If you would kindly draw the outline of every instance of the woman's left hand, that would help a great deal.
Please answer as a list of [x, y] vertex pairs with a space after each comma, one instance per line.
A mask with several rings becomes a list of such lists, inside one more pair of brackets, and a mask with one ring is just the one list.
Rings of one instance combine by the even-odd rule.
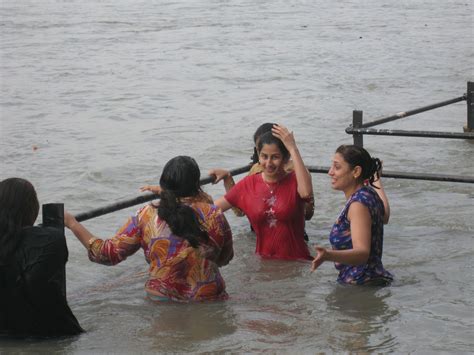
[[292, 149], [296, 147], [296, 142], [294, 138], [293, 132], [290, 132], [285, 126], [281, 125], [275, 124], [272, 129], [272, 134], [276, 137], [280, 139], [288, 150], [290, 153]]
[[222, 180], [229, 178], [230, 174], [228, 170], [218, 168], [214, 168], [214, 169], [209, 170], [208, 174], [213, 178], [212, 184], [216, 184]]
[[162, 190], [160, 186], [158, 185], [147, 185], [140, 187], [140, 189], [141, 192], [149, 191], [156, 194], [160, 194]]
[[313, 259], [311, 268], [311, 272], [314, 272], [326, 259], [327, 250], [324, 248], [319, 246], [315, 246], [315, 249], [317, 253], [316, 257]]

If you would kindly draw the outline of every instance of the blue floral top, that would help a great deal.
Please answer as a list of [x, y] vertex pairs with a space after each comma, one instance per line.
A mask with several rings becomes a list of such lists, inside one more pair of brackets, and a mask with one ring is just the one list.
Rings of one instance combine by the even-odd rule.
[[338, 282], [346, 284], [365, 284], [369, 283], [384, 284], [390, 283], [393, 279], [392, 274], [384, 269], [382, 262], [383, 240], [383, 223], [384, 207], [382, 201], [376, 192], [372, 187], [363, 186], [350, 197], [335, 223], [330, 233], [329, 239], [333, 249], [338, 250], [352, 249], [353, 247], [349, 220], [347, 218], [349, 207], [353, 202], [359, 202], [368, 208], [370, 213], [372, 222], [371, 227], [371, 245], [369, 257], [366, 264], [358, 265], [347, 265], [339, 263], [335, 263], [335, 267], [339, 270]]

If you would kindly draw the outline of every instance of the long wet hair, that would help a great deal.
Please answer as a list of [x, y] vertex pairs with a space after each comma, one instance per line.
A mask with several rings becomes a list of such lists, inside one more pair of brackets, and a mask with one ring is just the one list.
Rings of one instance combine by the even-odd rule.
[[259, 139], [264, 133], [271, 132], [272, 128], [275, 124], [276, 123], [264, 123], [258, 127], [253, 136], [254, 146], [254, 152], [252, 156], [251, 157], [252, 163], [254, 164], [259, 162], [259, 156], [257, 148], [258, 141]]
[[281, 153], [284, 160], [288, 160], [290, 158], [290, 154], [289, 152], [281, 140], [273, 135], [271, 131], [270, 131], [261, 135], [258, 140], [257, 145], [257, 149], [259, 153], [264, 145], [267, 144], [276, 144]]
[[38, 215], [39, 209], [39, 203], [36, 192], [33, 186], [29, 181], [19, 178], [9, 178], [0, 182], [0, 262], [5, 260], [12, 256], [21, 241], [20, 236], [22, 228], [33, 225]]
[[202, 191], [200, 187], [200, 171], [196, 162], [193, 158], [186, 156], [178, 156], [168, 161], [163, 170], [160, 180], [160, 185], [162, 189], [160, 196], [160, 202], [157, 208], [159, 217], [167, 223], [173, 234], [187, 240], [192, 247], [196, 248], [200, 243], [209, 239], [208, 234], [201, 224], [194, 210], [180, 201], [180, 198], [191, 197], [197, 196]]
[[376, 158], [371, 157], [369, 153], [364, 148], [354, 145], [341, 145], [336, 149], [336, 153], [339, 153], [350, 166], [353, 170], [357, 166], [361, 166], [361, 174], [358, 179], [358, 182], [368, 181], [370, 185], [376, 188], [378, 188], [372, 184], [380, 178], [380, 173], [382, 168], [382, 164], [380, 160]]

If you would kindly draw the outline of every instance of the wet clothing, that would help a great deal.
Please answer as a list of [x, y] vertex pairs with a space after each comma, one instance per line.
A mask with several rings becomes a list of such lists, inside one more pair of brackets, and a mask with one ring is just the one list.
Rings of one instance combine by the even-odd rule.
[[159, 218], [157, 209], [154, 205], [150, 204], [142, 208], [121, 227], [113, 238], [106, 240], [96, 239], [91, 245], [89, 252], [89, 260], [106, 265], [114, 265], [121, 262], [141, 248], [144, 250], [144, 256], [149, 265], [149, 277], [145, 286], [146, 292], [151, 300], [160, 301], [196, 301], [219, 300], [228, 298], [225, 288], [225, 284], [218, 267], [228, 264], [233, 256], [233, 247], [231, 230], [223, 213], [214, 205], [204, 201], [188, 198], [181, 201], [194, 209], [200, 222], [209, 235], [209, 240], [200, 244], [199, 248], [193, 248], [188, 241], [173, 234], [165, 221]]
[[[305, 216], [305, 220], [309, 220], [313, 217], [314, 213], [314, 198], [312, 195], [312, 197], [306, 200], [305, 201], [304, 210]], [[254, 163], [256, 164], [253, 164], [248, 174], [248, 175], [252, 175], [264, 172], [262, 166], [258, 163]], [[290, 161], [284, 167], [285, 171], [289, 173], [293, 171], [294, 169], [293, 163], [294, 162]], [[308, 238], [305, 232], [304, 234], [304, 239], [308, 242]], [[235, 215], [239, 216], [237, 213]]]
[[20, 236], [21, 242], [14, 254], [9, 260], [0, 261], [0, 335], [27, 336], [59, 336], [80, 334], [83, 330], [68, 305], [66, 298], [65, 266], [68, 256], [68, 252], [65, 237], [63, 231], [55, 228], [34, 226], [24, 228]]
[[356, 284], [377, 283], [377, 281], [388, 283], [393, 280], [392, 274], [384, 269], [382, 262], [383, 242], [383, 224], [384, 206], [382, 201], [374, 189], [368, 186], [363, 186], [350, 197], [331, 230], [329, 239], [333, 249], [338, 250], [353, 249], [352, 240], [349, 220], [347, 218], [348, 211], [350, 206], [353, 202], [359, 202], [368, 208], [371, 218], [371, 244], [369, 257], [367, 263], [362, 265], [347, 265], [335, 262], [335, 266], [339, 271], [338, 281], [347, 284]]
[[242, 210], [248, 218], [256, 234], [256, 253], [264, 257], [283, 259], [302, 259], [313, 260], [304, 239], [304, 200], [298, 195], [296, 175], [294, 171], [286, 175], [283, 179], [276, 183], [268, 183], [264, 181], [262, 174], [250, 175], [241, 180], [225, 195], [225, 199], [232, 205]]

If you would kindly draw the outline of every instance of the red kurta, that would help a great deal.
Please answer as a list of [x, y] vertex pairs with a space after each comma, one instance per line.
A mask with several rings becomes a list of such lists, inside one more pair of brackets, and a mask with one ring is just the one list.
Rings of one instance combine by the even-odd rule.
[[295, 171], [286, 175], [279, 183], [268, 183], [264, 181], [262, 174], [247, 176], [238, 183], [225, 195], [225, 199], [232, 205], [242, 210], [248, 218], [256, 234], [256, 253], [264, 257], [283, 259], [304, 259], [313, 260], [303, 237], [304, 231], [304, 201], [297, 192], [297, 183]]

